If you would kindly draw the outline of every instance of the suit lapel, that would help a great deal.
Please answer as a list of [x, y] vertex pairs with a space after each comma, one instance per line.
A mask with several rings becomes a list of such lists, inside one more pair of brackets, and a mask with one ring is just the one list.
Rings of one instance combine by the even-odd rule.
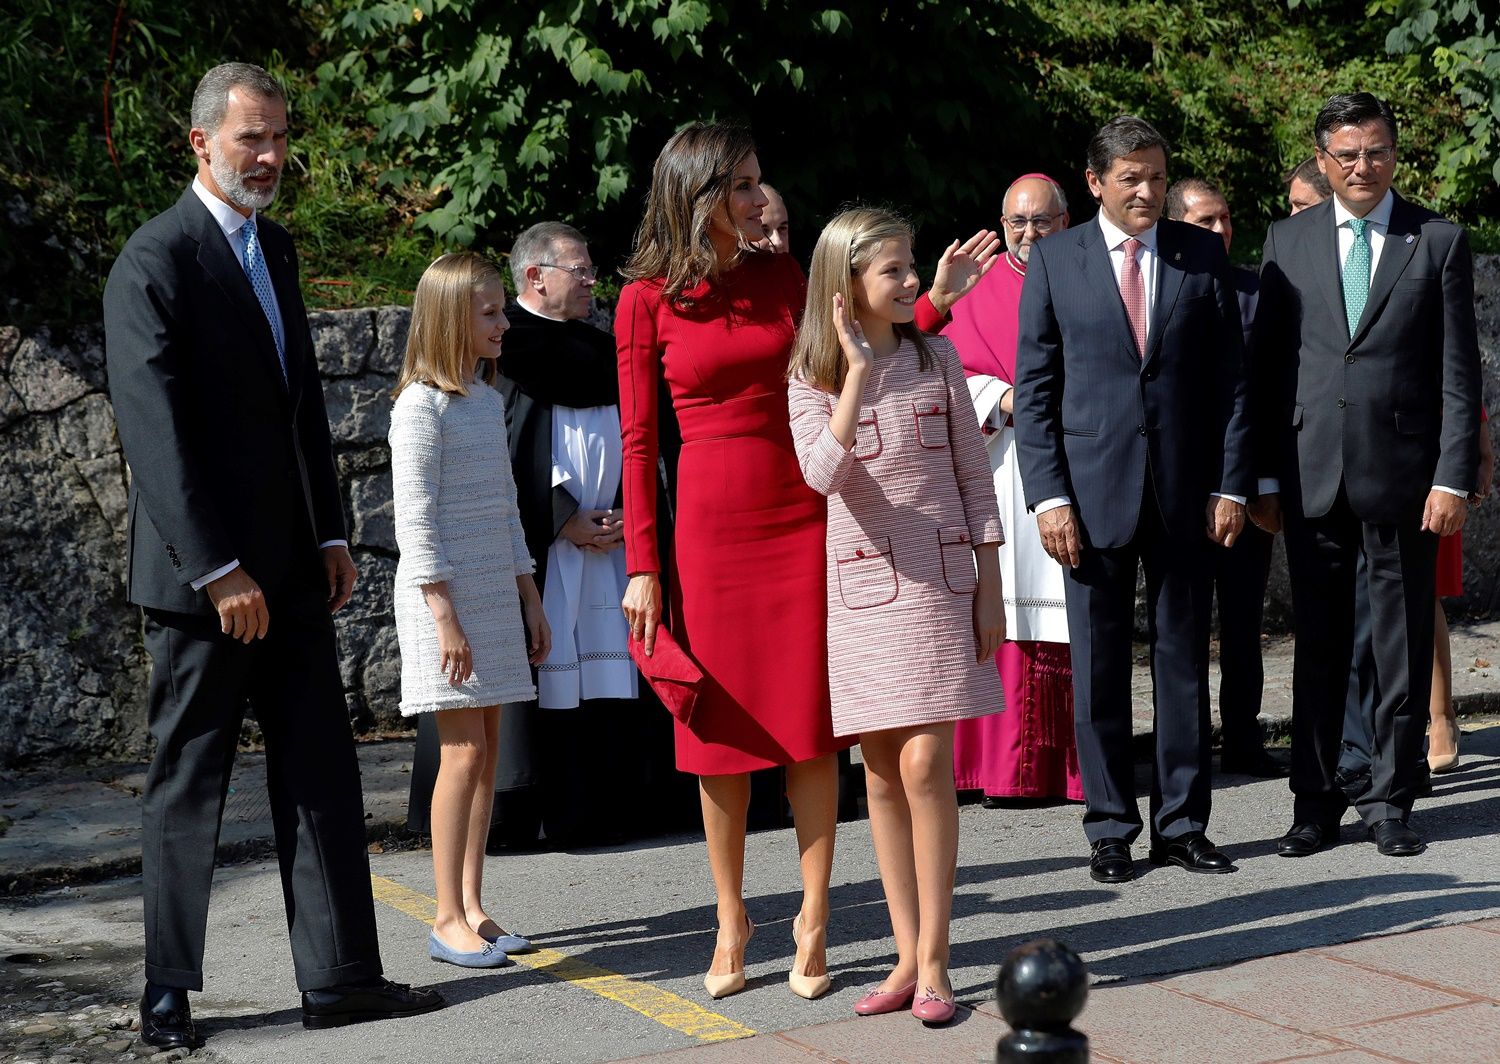
[[1186, 274], [1180, 264], [1181, 251], [1169, 226], [1158, 223], [1157, 266], [1157, 281], [1156, 296], [1149, 329], [1147, 351], [1141, 361], [1142, 369], [1147, 365], [1159, 350], [1166, 323], [1175, 305]]
[[1367, 333], [1391, 293], [1392, 289], [1412, 258], [1420, 238], [1419, 227], [1409, 204], [1397, 194], [1394, 199], [1389, 223], [1382, 247], [1379, 264], [1372, 280], [1365, 307], [1351, 340], [1351, 347]]
[[1132, 361], [1139, 361], [1134, 357], [1135, 342], [1106, 244], [1097, 217], [1080, 227], [1077, 256], [1085, 282], [1085, 290], [1089, 293], [1108, 292], [1112, 295], [1103, 297], [1107, 305], [1113, 307], [1124, 349], [1132, 354]]
[[266, 252], [267, 262], [282, 319], [285, 344], [286, 381], [295, 405], [300, 389], [302, 362], [311, 353], [304, 350], [302, 329], [296, 327], [293, 309], [300, 304], [300, 295], [294, 259], [289, 242], [282, 240], [279, 230], [263, 227], [262, 233], [276, 233]]
[[178, 209], [184, 220], [184, 228], [198, 243], [197, 261], [204, 272], [221, 290], [239, 314], [242, 324], [254, 338], [263, 368], [270, 375], [279, 392], [284, 395], [286, 391], [270, 325], [248, 279], [218, 224], [190, 187], [179, 202]]

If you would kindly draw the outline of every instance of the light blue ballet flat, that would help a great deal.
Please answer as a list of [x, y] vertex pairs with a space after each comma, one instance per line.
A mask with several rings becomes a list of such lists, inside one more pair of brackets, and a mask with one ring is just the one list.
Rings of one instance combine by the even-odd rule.
[[467, 968], [480, 969], [499, 968], [512, 964], [503, 949], [490, 942], [481, 951], [465, 952], [453, 949], [441, 940], [434, 930], [429, 937], [429, 955], [432, 960]]
[[480, 935], [488, 942], [507, 953], [518, 953], [531, 951], [533, 947], [529, 940], [521, 936], [513, 934], [505, 934], [494, 937]]

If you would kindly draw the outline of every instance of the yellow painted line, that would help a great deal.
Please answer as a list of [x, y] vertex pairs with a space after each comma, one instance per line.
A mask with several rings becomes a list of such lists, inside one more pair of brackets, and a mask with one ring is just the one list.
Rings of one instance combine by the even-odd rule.
[[[755, 1030], [651, 984], [627, 977], [555, 950], [539, 948], [530, 953], [510, 955], [514, 962], [623, 1005], [672, 1030], [705, 1042], [725, 1041], [753, 1036]], [[436, 916], [436, 900], [383, 877], [371, 874], [374, 899], [430, 926]]]

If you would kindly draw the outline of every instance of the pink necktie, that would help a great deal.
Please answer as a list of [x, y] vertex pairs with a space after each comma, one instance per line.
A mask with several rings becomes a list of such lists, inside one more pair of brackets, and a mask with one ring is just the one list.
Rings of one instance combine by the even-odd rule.
[[1139, 357], [1143, 358], [1146, 352], [1147, 330], [1147, 302], [1143, 277], [1137, 253], [1144, 244], [1135, 238], [1129, 238], [1122, 244], [1125, 256], [1120, 281], [1120, 292], [1136, 344]]

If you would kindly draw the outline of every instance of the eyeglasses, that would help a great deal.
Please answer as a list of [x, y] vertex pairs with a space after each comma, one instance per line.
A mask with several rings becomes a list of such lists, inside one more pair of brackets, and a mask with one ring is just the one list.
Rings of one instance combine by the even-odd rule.
[[1383, 146], [1360, 151], [1342, 151], [1332, 152], [1320, 148], [1323, 154], [1334, 161], [1345, 172], [1351, 172], [1362, 158], [1373, 167], [1381, 168], [1391, 163], [1395, 154], [1395, 147]]
[[538, 266], [558, 269], [569, 273], [576, 279], [586, 284], [594, 284], [598, 278], [597, 267], [577, 265], [570, 266], [543, 262], [535, 264]]
[[1020, 217], [1006, 217], [1002, 219], [1005, 225], [1016, 233], [1021, 233], [1029, 226], [1039, 234], [1046, 234], [1051, 232], [1055, 225], [1056, 220], [1062, 216], [1064, 212], [1059, 212], [1048, 216]]

